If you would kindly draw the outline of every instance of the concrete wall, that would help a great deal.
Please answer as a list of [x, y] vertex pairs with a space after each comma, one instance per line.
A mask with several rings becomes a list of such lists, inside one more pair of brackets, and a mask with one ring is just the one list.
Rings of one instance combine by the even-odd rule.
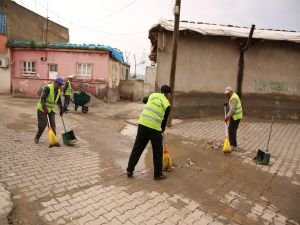
[[[0, 67], [0, 93], [10, 93], [10, 66], [9, 64], [8, 67], [4, 68]], [[9, 57], [9, 50], [6, 48], [7, 38], [6, 36], [0, 34], [0, 59], [4, 59], [9, 61], [7, 62], [10, 64]]]
[[[32, 41], [46, 41], [47, 22], [46, 15], [41, 16], [23, 7], [12, 1], [8, 0], [0, 0], [0, 9], [6, 13], [6, 19], [7, 23], [6, 27], [7, 31], [7, 35], [9, 40]], [[48, 21], [48, 29], [47, 38], [48, 42], [60, 42], [65, 43], [69, 42], [69, 33], [68, 28], [62, 26], [51, 21]]]
[[[221, 93], [226, 86], [236, 87], [240, 40], [233, 40], [223, 37], [206, 37], [199, 34], [188, 34], [184, 35], [181, 33], [178, 44], [178, 51], [176, 69], [176, 78], [175, 87], [176, 91], [189, 92], [193, 91], [200, 92], [206, 92]], [[295, 95], [300, 96], [300, 62], [300, 45], [285, 42], [265, 41], [254, 41], [245, 55], [245, 63], [243, 87], [243, 93], [247, 94], [250, 93], [281, 93], [287, 95]], [[164, 46], [159, 46], [157, 60], [157, 81], [159, 86], [164, 83], [168, 83], [170, 74], [172, 50], [172, 32], [166, 32]], [[162, 38], [163, 33], [159, 33], [159, 38]]]
[[[194, 91], [198, 92], [214, 92], [216, 93], [223, 92], [224, 87], [230, 85], [235, 86], [239, 53], [238, 43], [227, 38], [220, 38], [216, 37], [208, 38], [198, 34], [192, 35], [184, 35], [181, 33], [179, 38], [178, 47], [178, 51], [176, 67], [176, 72], [175, 91], [188, 92]], [[172, 32], [166, 32], [164, 38], [165, 40], [161, 46], [158, 46], [157, 65], [157, 85], [160, 86], [169, 82], [171, 66], [172, 48]], [[161, 32], [158, 39], [163, 38]]]
[[127, 77], [130, 69], [129, 65], [125, 64], [115, 60], [110, 60], [109, 67], [109, 87], [112, 88], [117, 88], [119, 85], [120, 80], [125, 80], [127, 74]]
[[[11, 82], [10, 75], [10, 65], [6, 68], [0, 68], [0, 93], [6, 93], [6, 94], [10, 93], [10, 80]], [[7, 49], [5, 52], [0, 52], [0, 58], [3, 58], [8, 60], [9, 62], [9, 54]]]
[[254, 43], [245, 55], [245, 65], [243, 87], [243, 93], [262, 94], [269, 94], [273, 93], [291, 96], [295, 95], [300, 97], [300, 45], [290, 43], [263, 41], [259, 41]]
[[[236, 89], [238, 65], [240, 50], [239, 52], [240, 43], [246, 41], [241, 39], [233, 39], [225, 37], [210, 37], [192, 33], [181, 33], [179, 37], [177, 61], [176, 66], [175, 95], [175, 110], [174, 114], [180, 117], [194, 117], [210, 115], [222, 115], [224, 98], [223, 93], [226, 86], [231, 86]], [[255, 40], [248, 50], [245, 54], [245, 60], [244, 77], [242, 89], [243, 93], [243, 103], [245, 110], [245, 115], [265, 117], [275, 113], [277, 117], [284, 118], [300, 119], [300, 45], [286, 42], [265, 41]], [[156, 82], [159, 87], [165, 83], [169, 83], [169, 79], [171, 66], [172, 46], [172, 32], [159, 33], [159, 37], [157, 55], [157, 78]]]
[[145, 80], [145, 84], [147, 84], [147, 90], [144, 91], [144, 92], [147, 96], [150, 92], [154, 92], [155, 90], [156, 74], [156, 67], [154, 66], [148, 66], [146, 67]]
[[141, 100], [144, 96], [144, 81], [130, 80], [121, 80], [120, 83], [119, 87], [120, 97], [121, 99], [125, 99], [133, 101], [137, 101]]

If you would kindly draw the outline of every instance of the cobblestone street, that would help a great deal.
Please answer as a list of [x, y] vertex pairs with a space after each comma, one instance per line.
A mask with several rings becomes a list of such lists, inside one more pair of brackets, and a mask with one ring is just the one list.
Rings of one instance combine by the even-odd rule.
[[[8, 217], [9, 224], [42, 225], [52, 225], [67, 224], [71, 225], [128, 224], [187, 224], [209, 224], [213, 225], [224, 224], [300, 224], [300, 144], [300, 125], [293, 122], [285, 122], [275, 121], [269, 149], [272, 156], [270, 166], [258, 166], [252, 160], [258, 148], [265, 149], [270, 125], [269, 121], [242, 121], [239, 133], [239, 144], [240, 150], [227, 156], [222, 153], [220, 148], [214, 150], [206, 143], [211, 142], [222, 143], [224, 136], [224, 123], [220, 120], [186, 120], [168, 129], [168, 146], [175, 165], [173, 171], [168, 173], [168, 179], [161, 181], [153, 181], [152, 151], [146, 152], [132, 180], [125, 176], [126, 165], [134, 139], [120, 133], [126, 125], [135, 126], [126, 123], [122, 115], [114, 117], [103, 108], [92, 108], [86, 115], [79, 112], [71, 112], [63, 116], [69, 129], [73, 129], [79, 141], [72, 146], [63, 146], [59, 148], [48, 148], [47, 131], [43, 135], [38, 145], [33, 142], [36, 126], [35, 99], [23, 99], [0, 96], [0, 103], [5, 106], [0, 109], [1, 148], [0, 169], [0, 183], [10, 192], [14, 206]], [[58, 115], [56, 119], [58, 134], [64, 131]], [[122, 114], [129, 116], [132, 108]], [[194, 163], [189, 165], [187, 159]], [[126, 109], [123, 104], [120, 108]]]

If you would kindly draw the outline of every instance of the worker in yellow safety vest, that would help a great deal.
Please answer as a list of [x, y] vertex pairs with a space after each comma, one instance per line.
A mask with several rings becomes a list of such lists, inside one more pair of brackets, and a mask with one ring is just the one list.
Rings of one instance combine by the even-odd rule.
[[[37, 112], [38, 126], [38, 130], [34, 138], [34, 142], [38, 145], [39, 140], [45, 129], [47, 125], [48, 121], [47, 115], [49, 118], [50, 125], [54, 133], [56, 134], [56, 130], [55, 117], [56, 110], [55, 108], [57, 104], [60, 110], [60, 116], [63, 116], [63, 113], [61, 99], [61, 88], [64, 83], [63, 78], [59, 77], [57, 77], [53, 83], [48, 84], [44, 86], [41, 96], [37, 104]], [[60, 146], [59, 142], [55, 145], [60, 148]]]
[[227, 124], [229, 120], [229, 124], [228, 129], [229, 137], [229, 141], [232, 148], [232, 150], [237, 150], [237, 132], [239, 125], [240, 121], [243, 117], [243, 111], [241, 101], [238, 95], [234, 92], [233, 91], [232, 87], [226, 87], [225, 92], [226, 100], [225, 104], [229, 105], [229, 110], [224, 120]]
[[64, 101], [63, 112], [65, 112], [65, 114], [68, 110], [69, 112], [68, 107], [68, 106], [70, 102], [73, 88], [72, 87], [72, 83], [74, 76], [75, 75], [71, 75], [69, 76], [68, 76], [63, 89]]
[[141, 155], [149, 141], [151, 141], [153, 153], [154, 175], [154, 180], [159, 180], [167, 178], [162, 172], [163, 145], [162, 142], [163, 137], [162, 134], [165, 130], [166, 125], [169, 113], [170, 113], [170, 105], [169, 101], [171, 90], [169, 86], [163, 85], [161, 88], [161, 93], [153, 93], [149, 96], [144, 98], [143, 101], [146, 104], [138, 122], [138, 128], [136, 138], [129, 160], [127, 170], [127, 176], [132, 178], [135, 167], [138, 162]]

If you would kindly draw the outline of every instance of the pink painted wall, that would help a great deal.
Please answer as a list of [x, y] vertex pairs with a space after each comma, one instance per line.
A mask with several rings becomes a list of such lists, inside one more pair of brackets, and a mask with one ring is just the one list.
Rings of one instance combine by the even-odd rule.
[[[76, 79], [73, 81], [78, 82], [82, 81], [86, 82], [90, 82], [99, 80], [108, 82], [109, 78], [109, 54], [106, 52], [90, 52], [74, 50], [52, 50], [48, 51], [46, 56], [46, 51], [40, 50], [16, 49], [12, 49], [12, 58], [13, 62], [11, 67], [12, 87], [12, 91], [14, 95], [29, 96], [34, 97], [38, 96], [36, 94], [40, 86], [48, 81], [49, 77], [49, 71], [48, 64], [58, 64], [58, 74], [64, 78], [70, 75], [76, 74], [76, 63], [88, 63], [92, 64], [92, 74], [91, 79], [85, 80], [80, 80]], [[25, 77], [21, 75], [21, 62], [25, 60], [28, 61], [36, 61], [36, 77]], [[41, 60], [41, 57], [46, 57], [47, 55], [47, 59], [45, 62]]]
[[0, 34], [0, 53], [2, 53], [6, 52], [7, 37], [7, 36]]

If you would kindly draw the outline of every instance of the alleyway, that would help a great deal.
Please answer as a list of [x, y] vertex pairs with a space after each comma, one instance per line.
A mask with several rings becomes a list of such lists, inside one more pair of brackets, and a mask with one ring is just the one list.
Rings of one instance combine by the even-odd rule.
[[[63, 146], [59, 148], [48, 148], [47, 135], [46, 130], [38, 145], [32, 141], [36, 130], [36, 99], [14, 98], [0, 94], [0, 143], [0, 184], [10, 192], [14, 206], [9, 216], [9, 224], [40, 225], [50, 225], [67, 224], [71, 225], [126, 224], [215, 224], [300, 224], [300, 124], [293, 121], [275, 121], [269, 148], [272, 156], [270, 166], [258, 166], [252, 160], [258, 150], [266, 147], [270, 121], [246, 118], [241, 124], [239, 138], [240, 150], [226, 156], [221, 152], [224, 135], [224, 124], [220, 118], [205, 118], [180, 121], [167, 131], [166, 142], [175, 165], [173, 171], [168, 173], [166, 180], [153, 181], [152, 152], [148, 151], [144, 154], [132, 179], [126, 177], [125, 170], [135, 135], [135, 122], [144, 105], [138, 103], [124, 102], [108, 105], [93, 99], [87, 114], [82, 113], [80, 108], [76, 113], [71, 107], [70, 112], [63, 116], [68, 130], [73, 130], [79, 141], [72, 146]], [[56, 117], [58, 135], [64, 131], [61, 120]]]

